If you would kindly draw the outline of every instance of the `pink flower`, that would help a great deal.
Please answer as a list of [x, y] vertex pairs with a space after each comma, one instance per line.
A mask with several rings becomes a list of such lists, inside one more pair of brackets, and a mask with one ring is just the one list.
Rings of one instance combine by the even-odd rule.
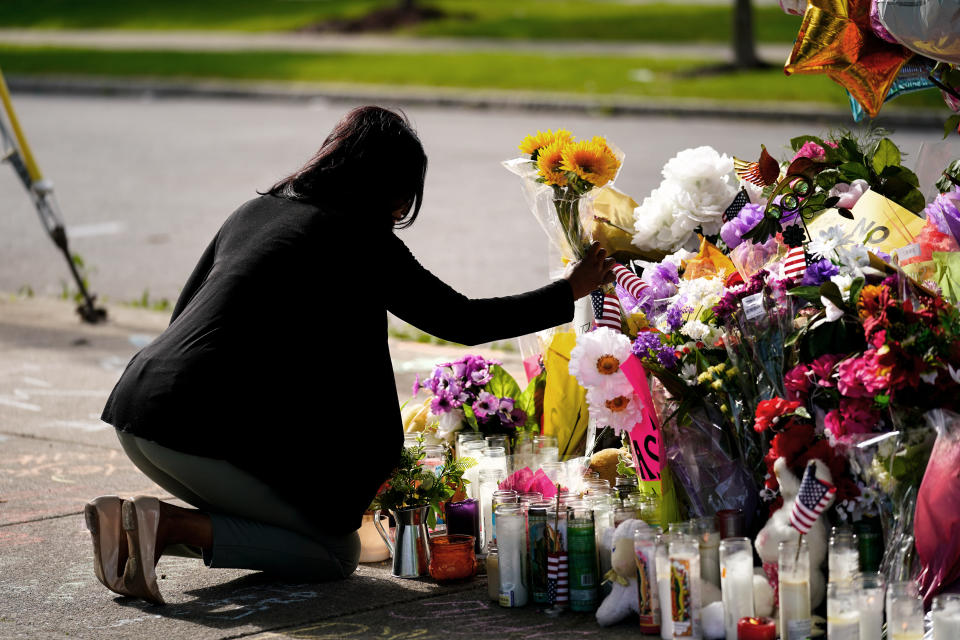
[[870, 350], [861, 357], [848, 359], [840, 362], [838, 369], [839, 380], [837, 386], [841, 396], [857, 398], [870, 398], [890, 386], [889, 373], [882, 373], [876, 350]]
[[811, 363], [810, 368], [811, 373], [816, 377], [819, 385], [825, 387], [831, 387], [835, 386], [833, 370], [836, 364], [842, 357], [835, 354], [826, 354], [817, 358]]
[[863, 193], [871, 187], [865, 180], [857, 179], [850, 183], [837, 183], [828, 193], [828, 197], [840, 197], [839, 201], [835, 206], [839, 208], [852, 209]]
[[812, 387], [810, 379], [810, 370], [805, 364], [799, 364], [790, 370], [784, 377], [784, 383], [786, 394], [788, 400], [802, 400], [809, 392]]
[[827, 413], [824, 419], [824, 428], [831, 433], [837, 438], [841, 437], [843, 434], [842, 415], [838, 409], [833, 409]]
[[809, 141], [802, 145], [794, 157], [793, 160], [803, 157], [810, 159], [817, 162], [823, 162], [826, 158], [826, 154], [824, 148], [815, 142]]
[[840, 411], [843, 417], [843, 427], [846, 435], [854, 434], [871, 433], [879, 420], [879, 414], [874, 410], [872, 401], [858, 398], [840, 398]]

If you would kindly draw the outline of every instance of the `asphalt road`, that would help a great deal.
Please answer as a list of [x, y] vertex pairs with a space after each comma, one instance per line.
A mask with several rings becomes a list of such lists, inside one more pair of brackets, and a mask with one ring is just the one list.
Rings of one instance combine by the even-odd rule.
[[[307, 160], [348, 105], [341, 104], [202, 99], [150, 99], [19, 95], [13, 96], [21, 121], [45, 175], [53, 181], [75, 252], [90, 266], [93, 290], [115, 302], [129, 301], [149, 291], [151, 298], [175, 297], [207, 242], [231, 210]], [[518, 179], [501, 167], [501, 161], [514, 156], [522, 136], [540, 129], [565, 127], [583, 138], [602, 134], [626, 152], [625, 164], [616, 184], [639, 201], [659, 183], [662, 164], [680, 149], [704, 144], [743, 158], [756, 157], [762, 144], [783, 156], [790, 137], [806, 133], [824, 133], [811, 125], [660, 117], [606, 117], [577, 114], [469, 110], [416, 107], [407, 110], [422, 138], [430, 159], [425, 201], [418, 224], [400, 235], [425, 265], [455, 287], [472, 296], [508, 294], [539, 286], [547, 279], [546, 239], [521, 198]], [[65, 264], [45, 235], [27, 197], [11, 170], [0, 167], [0, 291], [13, 292], [26, 285], [39, 294], [58, 294], [67, 278]], [[904, 131], [892, 137], [915, 162], [921, 143], [939, 143], [937, 131]], [[366, 257], [361, 225], [355, 237], [341, 239]], [[306, 281], [303, 295], [312, 295]]]

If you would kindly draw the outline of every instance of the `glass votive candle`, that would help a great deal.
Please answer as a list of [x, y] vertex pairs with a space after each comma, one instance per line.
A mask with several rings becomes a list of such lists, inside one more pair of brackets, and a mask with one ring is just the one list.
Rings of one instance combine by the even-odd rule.
[[744, 513], [741, 509], [728, 509], [718, 511], [716, 515], [716, 521], [718, 529], [722, 538], [741, 537], [745, 536], [746, 532]]
[[673, 630], [672, 615], [670, 578], [669, 545], [677, 536], [668, 533], [657, 535], [656, 558], [658, 601], [661, 605], [660, 628], [661, 640], [673, 640]]
[[832, 640], [857, 640], [859, 637], [860, 623], [859, 599], [855, 581], [848, 582], [830, 582], [827, 586], [827, 636]]
[[546, 462], [541, 462], [539, 467], [551, 482], [551, 483], [555, 485], [559, 482], [563, 486], [564, 476], [564, 466], [562, 462], [556, 461], [544, 461]]
[[775, 622], [772, 618], [766, 617], [744, 617], [739, 620], [737, 624], [737, 635], [733, 637], [737, 640], [776, 640], [777, 635]]
[[779, 608], [781, 640], [804, 640], [810, 636], [812, 625], [810, 594], [810, 577], [809, 552], [805, 538], [798, 541], [780, 542], [778, 550]]
[[479, 463], [480, 469], [501, 469], [506, 476], [508, 472], [506, 454], [504, 447], [493, 447], [485, 446], [482, 451], [482, 457]]
[[419, 464], [424, 467], [431, 470], [435, 474], [437, 474], [437, 469], [443, 465], [444, 457], [444, 447], [437, 445], [423, 446], [424, 457], [419, 460]]
[[[660, 630], [660, 621], [661, 615], [658, 589], [656, 561], [656, 533], [650, 528], [639, 525], [633, 528], [633, 546], [637, 568], [639, 616], [639, 628], [642, 634], [657, 634]], [[615, 546], [622, 544], [627, 540], [622, 539], [615, 541]]]
[[736, 638], [738, 624], [741, 619], [754, 617], [753, 572], [753, 547], [750, 539], [745, 537], [733, 537], [722, 540], [719, 545], [720, 582], [726, 634], [727, 638]]
[[933, 598], [932, 607], [932, 620], [933, 640], [955, 640], [960, 638], [960, 594], [942, 594]]
[[472, 577], [476, 569], [475, 538], [470, 535], [449, 535], [434, 536], [430, 540], [430, 547], [431, 555], [429, 565], [429, 575], [439, 582], [462, 580]]
[[883, 622], [885, 599], [885, 583], [883, 575], [877, 572], [862, 572], [856, 582], [859, 593], [859, 637], [865, 640], [871, 638], [881, 638]]
[[469, 440], [461, 444], [460, 455], [461, 458], [469, 458], [474, 460], [478, 463], [472, 466], [464, 471], [463, 477], [466, 482], [466, 492], [468, 497], [479, 499], [479, 483], [480, 463], [482, 458], [485, 445], [482, 441], [473, 440]]
[[720, 535], [715, 526], [713, 516], [696, 518], [695, 525], [696, 534], [699, 541], [701, 578], [709, 582], [715, 586], [720, 588], [720, 570], [719, 553]]
[[912, 581], [895, 582], [888, 585], [886, 596], [887, 640], [922, 640], [924, 631], [923, 616], [923, 604], [919, 596], [917, 583]]
[[670, 603], [680, 602], [688, 605], [681, 607], [671, 606], [674, 638], [701, 638], [701, 602], [700, 557], [698, 539], [692, 536], [679, 535], [669, 543], [668, 550], [670, 573]]
[[521, 607], [526, 605], [528, 600], [528, 587], [525, 567], [527, 552], [526, 517], [519, 504], [499, 504], [496, 508], [497, 536], [496, 541], [499, 557], [500, 605], [504, 607]]
[[511, 453], [508, 438], [504, 435], [495, 435], [493, 436], [486, 436], [484, 439], [486, 443], [487, 447], [498, 448], [503, 448], [506, 456]]
[[552, 435], [539, 435], [533, 437], [533, 453], [535, 457], [536, 464], [538, 465], [544, 462], [552, 462], [559, 461], [559, 447], [557, 437]]
[[849, 532], [838, 532], [831, 536], [829, 540], [828, 563], [828, 582], [837, 582], [852, 583], [859, 573], [859, 548], [857, 536]]
[[468, 498], [467, 500], [456, 502], [448, 502], [444, 504], [444, 517], [448, 534], [470, 535], [474, 537], [475, 543], [475, 553], [479, 553], [481, 549], [480, 526], [480, 509], [479, 500], [475, 498]]
[[637, 476], [618, 476], [615, 481], [614, 488], [621, 500], [626, 499], [629, 494], [639, 491], [639, 486]]
[[457, 432], [456, 443], [456, 454], [458, 458], [464, 457], [462, 448], [464, 443], [469, 442], [484, 442], [482, 433], [473, 431], [462, 431]]

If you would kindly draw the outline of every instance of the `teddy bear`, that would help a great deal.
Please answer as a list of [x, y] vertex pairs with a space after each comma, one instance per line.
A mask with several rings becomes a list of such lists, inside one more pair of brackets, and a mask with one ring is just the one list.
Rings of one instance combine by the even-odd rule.
[[639, 603], [637, 585], [637, 569], [633, 541], [635, 532], [639, 530], [649, 530], [649, 526], [641, 520], [629, 519], [620, 524], [612, 533], [611, 570], [604, 578], [610, 580], [612, 589], [596, 611], [596, 619], [601, 626], [610, 626], [622, 620], [632, 612], [639, 614]]
[[[778, 564], [778, 546], [780, 542], [795, 541], [799, 540], [799, 531], [791, 525], [790, 518], [800, 487], [800, 480], [788, 467], [786, 459], [782, 457], [777, 459], [774, 465], [774, 472], [778, 480], [784, 505], [772, 513], [766, 524], [756, 536], [755, 547], [771, 585], [776, 590], [777, 577], [776, 572]], [[827, 556], [827, 534], [826, 527], [822, 519], [818, 519], [804, 536], [809, 550], [810, 564], [810, 605], [813, 610], [824, 600], [826, 587], [825, 576], [821, 568]], [[821, 460], [815, 459], [816, 475], [820, 480], [833, 483], [829, 468]]]

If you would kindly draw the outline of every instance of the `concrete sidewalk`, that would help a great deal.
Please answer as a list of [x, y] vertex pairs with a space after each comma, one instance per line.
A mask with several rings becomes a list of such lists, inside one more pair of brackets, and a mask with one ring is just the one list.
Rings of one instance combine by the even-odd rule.
[[[109, 307], [109, 323], [93, 327], [79, 322], [71, 303], [59, 300], [4, 297], [0, 299], [0, 638], [191, 638], [404, 638], [578, 638], [602, 635], [591, 615], [568, 613], [556, 619], [534, 609], [505, 610], [488, 600], [483, 575], [460, 585], [439, 585], [429, 579], [402, 580], [391, 577], [388, 563], [363, 565], [352, 579], [336, 584], [295, 584], [270, 582], [254, 571], [206, 569], [200, 561], [165, 556], [158, 567], [161, 588], [169, 604], [159, 607], [109, 593], [93, 576], [91, 543], [81, 515], [83, 503], [98, 495], [165, 494], [127, 461], [111, 428], [97, 419], [103, 402], [131, 355], [166, 327], [168, 314], [124, 307]], [[391, 342], [399, 397], [406, 400], [414, 374], [429, 372], [434, 364], [467, 352], [463, 348]], [[601, 633], [608, 638], [638, 638], [635, 625], [626, 623]], [[520, 375], [519, 357], [506, 352], [486, 353], [500, 358], [513, 373]]]

